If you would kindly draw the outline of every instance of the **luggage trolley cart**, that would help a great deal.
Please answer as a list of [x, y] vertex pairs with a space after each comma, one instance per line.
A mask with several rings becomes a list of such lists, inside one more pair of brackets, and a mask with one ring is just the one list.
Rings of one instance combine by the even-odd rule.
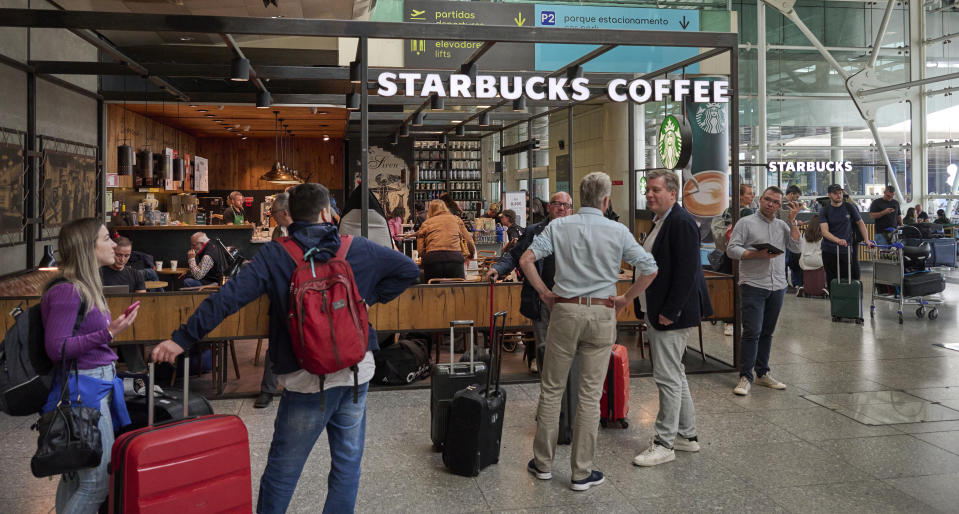
[[[867, 257], [873, 261], [873, 280], [870, 310], [870, 317], [875, 317], [876, 300], [897, 303], [899, 308], [897, 312], [899, 324], [903, 323], [904, 305], [917, 305], [916, 314], [920, 319], [925, 315], [927, 306], [933, 306], [928, 311], [928, 319], [935, 320], [938, 316], [938, 306], [944, 302], [939, 294], [928, 298], [924, 296], [907, 296], [903, 294], [906, 289], [904, 285], [907, 276], [911, 274], [906, 272], [904, 267], [903, 246], [897, 243], [892, 245], [878, 245], [874, 248], [863, 247]], [[877, 290], [882, 285], [894, 287], [894, 293], [881, 293]]]

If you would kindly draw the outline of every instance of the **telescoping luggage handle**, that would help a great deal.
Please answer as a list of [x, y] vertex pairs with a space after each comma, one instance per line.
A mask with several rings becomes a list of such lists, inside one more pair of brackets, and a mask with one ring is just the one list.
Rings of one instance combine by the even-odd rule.
[[455, 320], [450, 322], [450, 375], [454, 374], [455, 366], [454, 358], [455, 336], [455, 328], [461, 326], [469, 326], [470, 328], [469, 346], [470, 358], [470, 373], [475, 373], [474, 331], [473, 329], [474, 325], [474, 320]]
[[[490, 337], [490, 345], [495, 348], [490, 348], [491, 354], [491, 365], [495, 364], [496, 376], [495, 386], [497, 392], [499, 392], [503, 354], [503, 340], [505, 332], [505, 322], [507, 311], [501, 311], [493, 314], [491, 322], [491, 335], [493, 332], [493, 328], [499, 320], [498, 337]], [[485, 395], [488, 399], [491, 393], [491, 376], [493, 372], [492, 366], [487, 372], [487, 379]]]
[[[147, 426], [153, 426], [155, 421], [154, 416], [154, 394], [155, 377], [154, 362], [148, 362], [148, 369], [147, 404], [147, 411], [148, 421]], [[183, 359], [184, 368], [183, 401], [183, 419], [189, 418], [189, 356], [184, 352]]]
[[[848, 283], [851, 284], [853, 280], [851, 276], [851, 245], [846, 244], [847, 252], [847, 273]], [[841, 273], [839, 273], [841, 264], [840, 256], [837, 250], [837, 268], [838, 282], [842, 284], [841, 277]]]

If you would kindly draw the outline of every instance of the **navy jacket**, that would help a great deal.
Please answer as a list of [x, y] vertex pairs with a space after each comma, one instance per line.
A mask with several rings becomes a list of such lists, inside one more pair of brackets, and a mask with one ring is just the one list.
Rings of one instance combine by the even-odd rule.
[[[536, 235], [540, 234], [551, 220], [547, 218], [539, 223], [528, 226], [513, 248], [503, 255], [493, 267], [502, 278], [518, 267], [521, 256], [528, 249]], [[537, 292], [528, 281], [525, 280], [521, 291], [521, 301], [520, 310], [521, 314], [534, 321], [540, 319], [539, 303], [541, 301]], [[554, 284], [555, 265], [554, 256], [551, 255], [536, 262], [537, 270], [545, 284], [550, 290]]]
[[[271, 242], [266, 244], [244, 268], [218, 291], [204, 300], [190, 318], [172, 335], [172, 339], [186, 350], [202, 339], [227, 317], [265, 293], [269, 298], [269, 330], [270, 342], [268, 350], [275, 374], [285, 374], [301, 369], [293, 353], [286, 320], [289, 312], [289, 286], [296, 264], [279, 242]], [[419, 270], [415, 263], [402, 253], [378, 245], [362, 237], [354, 237], [346, 257], [352, 268], [358, 290], [368, 305], [389, 302], [418, 281]], [[293, 224], [292, 238], [305, 249], [314, 247], [329, 248], [333, 251], [339, 248], [340, 240], [337, 228], [330, 224]], [[370, 327], [368, 349], [379, 350], [376, 332]]]
[[[699, 229], [693, 216], [680, 205], [675, 204], [659, 231], [651, 252], [659, 268], [658, 274], [646, 290], [647, 320], [656, 330], [671, 330], [698, 326], [702, 318], [713, 313], [701, 265]], [[658, 319], [660, 314], [674, 322], [667, 327], [659, 324]]]

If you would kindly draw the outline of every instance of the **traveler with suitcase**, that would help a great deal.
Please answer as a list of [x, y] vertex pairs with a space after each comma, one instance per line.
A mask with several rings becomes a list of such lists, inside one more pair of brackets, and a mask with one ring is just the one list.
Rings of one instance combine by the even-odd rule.
[[877, 243], [885, 245], [890, 244], [889, 234], [897, 227], [902, 225], [902, 215], [899, 202], [895, 198], [895, 187], [889, 184], [885, 189], [882, 197], [872, 201], [869, 210], [869, 215], [875, 222], [874, 232]]
[[[603, 473], [592, 467], [600, 413], [599, 404], [603, 382], [609, 363], [610, 349], [616, 338], [616, 315], [645, 289], [655, 276], [657, 269], [654, 258], [639, 245], [626, 227], [603, 216], [610, 203], [611, 181], [606, 173], [595, 172], [584, 176], [580, 185], [582, 207], [577, 214], [554, 220], [538, 235], [519, 261], [528, 280], [551, 311], [544, 365], [541, 371], [541, 390], [537, 412], [537, 429], [533, 447], [534, 458], [528, 462], [528, 471], [541, 480], [552, 479], [552, 467], [556, 444], [561, 401], [574, 355], [580, 356], [579, 401], [575, 418], [571, 456], [571, 489], [582, 492], [605, 481]], [[624, 296], [616, 296], [619, 270], [622, 260], [635, 267], [640, 275]], [[556, 263], [555, 283], [551, 292], [539, 275], [535, 261], [554, 254]]]
[[800, 241], [801, 253], [799, 264], [803, 271], [804, 279], [803, 286], [797, 295], [807, 297], [819, 297], [826, 296], [826, 279], [825, 270], [823, 265], [821, 244], [822, 236], [818, 214], [814, 215], [809, 221]]
[[[69, 223], [61, 228], [58, 241], [61, 271], [65, 280], [57, 280], [42, 294], [41, 307], [46, 354], [56, 364], [63, 358], [75, 361], [77, 373], [68, 375], [67, 382], [71, 398], [80, 397], [83, 406], [100, 409], [97, 427], [100, 433], [102, 453], [98, 466], [62, 474], [56, 493], [56, 512], [96, 513], [109, 494], [108, 468], [115, 431], [130, 422], [123, 399], [122, 382], [116, 378], [115, 363], [117, 356], [109, 344], [114, 337], [132, 325], [137, 316], [138, 305], [113, 320], [102, 294], [99, 267], [113, 265], [115, 243], [110, 239], [107, 228], [94, 218], [84, 218]], [[63, 384], [56, 381], [44, 412], [53, 409], [59, 399]]]
[[[257, 507], [257, 512], [286, 512], [305, 463], [319, 435], [328, 430], [332, 465], [323, 512], [352, 512], [355, 505], [365, 433], [367, 387], [375, 369], [372, 351], [378, 349], [376, 334], [366, 320], [366, 305], [389, 302], [418, 280], [419, 269], [407, 256], [360, 237], [341, 237], [332, 222], [329, 192], [323, 185], [308, 183], [299, 185], [290, 192], [291, 237], [266, 244], [242, 271], [217, 292], [209, 296], [179, 330], [153, 350], [153, 360], [170, 362], [213, 330], [223, 319], [265, 293], [270, 297], [270, 360], [284, 390], [279, 403], [273, 438], [266, 467], [261, 479]], [[299, 286], [291, 299], [291, 280]]]
[[[646, 199], [648, 208], [654, 212], [654, 226], [642, 246], [655, 257], [659, 272], [646, 291], [640, 295], [642, 309], [647, 323], [654, 377], [659, 393], [659, 409], [655, 425], [655, 436], [648, 448], [634, 458], [633, 463], [639, 466], [652, 466], [675, 460], [674, 450], [699, 451], [694, 409], [682, 361], [686, 347], [686, 342], [694, 327], [698, 327], [703, 317], [713, 313], [701, 267], [697, 258], [699, 251], [699, 232], [694, 217], [676, 202], [680, 189], [678, 177], [674, 172], [654, 170], [648, 173]], [[734, 229], [730, 243], [734, 243], [736, 232], [743, 224], [741, 219]]]
[[[858, 208], [852, 203], [845, 201], [843, 189], [839, 184], [833, 184], [827, 187], [829, 203], [823, 206], [820, 222], [820, 226], [823, 238], [822, 245], [823, 261], [826, 272], [826, 278], [832, 295], [831, 285], [834, 279], [841, 276], [847, 268], [852, 276], [846, 279], [859, 280], [861, 275], [856, 251], [847, 252], [841, 247], [854, 246], [860, 242], [865, 242], [868, 246], [874, 247], [875, 243], [869, 240], [865, 225], [861, 218]], [[839, 261], [837, 265], [837, 254]]]
[[741, 307], [743, 330], [738, 364], [740, 377], [737, 385], [733, 390], [734, 394], [743, 396], [748, 394], [753, 383], [782, 391], [786, 386], [769, 375], [769, 358], [772, 340], [782, 306], [787, 285], [783, 264], [783, 252], [787, 248], [796, 253], [799, 249], [799, 231], [795, 220], [799, 210], [798, 204], [790, 203], [789, 223], [775, 217], [782, 204], [783, 193], [777, 186], [770, 186], [762, 193], [759, 212], [740, 220], [733, 232], [727, 252], [731, 258], [740, 260], [739, 286], [742, 300]]

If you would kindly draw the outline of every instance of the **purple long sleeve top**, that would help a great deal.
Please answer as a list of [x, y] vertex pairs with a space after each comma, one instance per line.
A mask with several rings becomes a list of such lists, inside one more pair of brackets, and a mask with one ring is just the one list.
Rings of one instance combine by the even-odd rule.
[[51, 287], [44, 295], [41, 304], [41, 310], [45, 334], [45, 346], [48, 356], [55, 362], [59, 362], [65, 342], [65, 359], [77, 359], [79, 369], [91, 369], [111, 363], [117, 359], [117, 354], [108, 346], [111, 339], [108, 330], [111, 319], [110, 312], [104, 313], [95, 307], [88, 312], [74, 335], [73, 331], [81, 301], [78, 293], [73, 284], [66, 282]]

